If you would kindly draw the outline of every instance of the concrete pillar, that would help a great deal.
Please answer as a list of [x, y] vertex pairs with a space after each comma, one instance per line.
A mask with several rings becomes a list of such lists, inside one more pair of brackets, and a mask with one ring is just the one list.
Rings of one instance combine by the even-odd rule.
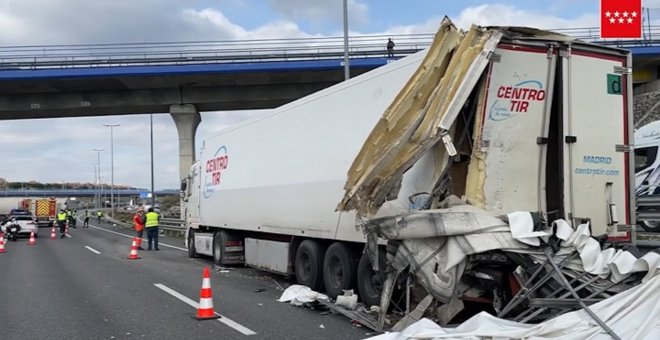
[[192, 164], [195, 162], [195, 134], [198, 126], [201, 121], [201, 117], [196, 107], [192, 104], [183, 104], [179, 105], [170, 105], [170, 113], [177, 127], [179, 138], [179, 146], [180, 180], [186, 177]]

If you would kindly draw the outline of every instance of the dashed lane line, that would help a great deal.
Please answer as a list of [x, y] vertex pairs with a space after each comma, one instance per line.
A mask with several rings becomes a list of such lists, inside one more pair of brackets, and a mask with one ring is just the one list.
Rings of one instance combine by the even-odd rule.
[[[218, 312], [214, 314], [221, 316], [221, 318], [217, 319], [219, 322], [223, 323], [228, 326], [243, 334], [248, 336], [257, 334], [257, 333], [242, 325], [226, 317], [219, 314]], [[162, 284], [157, 283], [153, 285], [164, 291], [196, 309], [198, 308], [198, 303], [181, 294]]]
[[86, 246], [84, 247], [94, 253], [99, 254], [100, 254], [102, 253], [88, 246]]

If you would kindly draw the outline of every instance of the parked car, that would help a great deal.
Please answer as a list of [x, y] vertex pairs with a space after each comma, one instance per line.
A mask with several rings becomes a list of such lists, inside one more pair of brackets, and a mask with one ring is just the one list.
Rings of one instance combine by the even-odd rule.
[[33, 216], [29, 215], [12, 215], [11, 218], [14, 218], [20, 227], [19, 235], [25, 235], [29, 236], [31, 232], [34, 232], [35, 238], [38, 237], [38, 226]]

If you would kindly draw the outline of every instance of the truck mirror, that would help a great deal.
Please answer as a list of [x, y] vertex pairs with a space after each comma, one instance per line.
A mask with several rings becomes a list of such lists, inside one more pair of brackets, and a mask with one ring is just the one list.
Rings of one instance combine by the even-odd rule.
[[185, 192], [187, 188], [187, 181], [185, 180], [184, 179], [181, 183], [180, 191], [183, 192]]

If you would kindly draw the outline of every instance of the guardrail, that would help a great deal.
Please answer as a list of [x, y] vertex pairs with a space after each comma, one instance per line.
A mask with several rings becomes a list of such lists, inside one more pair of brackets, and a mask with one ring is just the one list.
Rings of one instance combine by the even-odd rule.
[[[319, 38], [235, 40], [231, 41], [195, 41], [171, 42], [96, 44], [11, 46], [0, 47], [0, 70], [43, 69], [58, 68], [128, 66], [149, 65], [172, 65], [231, 62], [251, 62], [281, 60], [312, 60], [336, 58], [343, 56], [344, 46], [342, 37], [325, 37]], [[397, 56], [407, 55], [428, 47], [432, 42], [434, 33], [419, 34], [371, 35], [354, 36], [349, 37], [349, 56], [354, 57], [386, 56], [386, 39], [391, 38], [397, 43], [394, 52]], [[630, 47], [660, 46], [660, 24], [643, 27], [643, 38], [626, 40], [604, 40], [600, 38], [600, 27], [550, 29], [555, 32], [569, 35], [582, 40], [594, 43], [625, 48]]]
[[165, 236], [173, 238], [185, 238], [185, 221], [180, 219], [166, 218], [161, 218], [160, 221], [159, 228], [163, 231], [161, 231]]
[[176, 231], [185, 231], [185, 221], [180, 219], [166, 218], [161, 218], [160, 221], [159, 227], [163, 229], [171, 230]]

